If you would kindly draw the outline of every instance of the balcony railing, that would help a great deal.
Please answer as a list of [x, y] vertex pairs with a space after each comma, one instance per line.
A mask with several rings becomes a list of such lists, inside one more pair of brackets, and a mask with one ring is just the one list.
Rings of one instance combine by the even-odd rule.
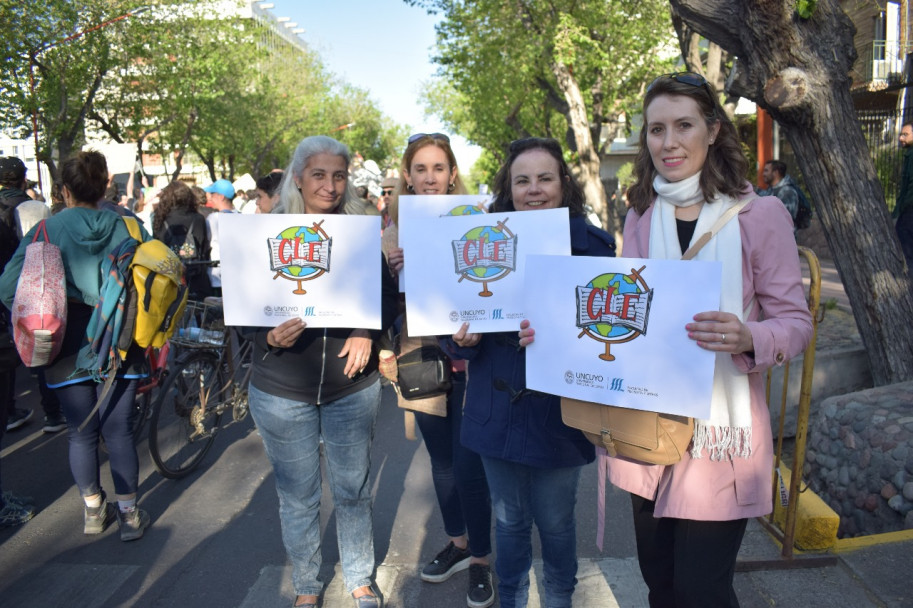
[[883, 83], [891, 86], [905, 84], [904, 66], [908, 55], [913, 52], [913, 44], [894, 41], [876, 40], [857, 49], [858, 58], [856, 66], [864, 82], [874, 82]]

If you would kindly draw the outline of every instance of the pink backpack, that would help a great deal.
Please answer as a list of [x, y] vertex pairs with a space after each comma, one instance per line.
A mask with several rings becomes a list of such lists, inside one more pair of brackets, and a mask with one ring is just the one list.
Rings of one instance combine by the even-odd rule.
[[[16, 291], [12, 312], [13, 338], [21, 359], [26, 366], [32, 367], [45, 365], [53, 361], [60, 352], [66, 328], [67, 306], [65, 271], [59, 248], [49, 242], [44, 220], [35, 232], [32, 243], [27, 246], [23, 265]], [[44, 241], [38, 241], [39, 234], [43, 235]]]

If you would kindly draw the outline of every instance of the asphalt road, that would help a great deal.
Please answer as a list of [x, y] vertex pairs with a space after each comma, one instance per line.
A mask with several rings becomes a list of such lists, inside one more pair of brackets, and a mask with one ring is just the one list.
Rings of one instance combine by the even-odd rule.
[[[82, 505], [68, 469], [66, 434], [43, 435], [39, 423], [41, 409], [26, 372], [21, 369], [19, 406], [33, 407], [35, 414], [30, 424], [5, 436], [2, 454], [3, 489], [34, 497], [38, 511], [33, 520], [18, 528], [0, 529], [0, 604], [3, 608], [72, 607], [175, 607], [194, 606], [289, 607], [294, 597], [279, 527], [278, 504], [272, 473], [251, 418], [225, 429], [197, 472], [182, 480], [165, 480], [154, 470], [144, 439], [140, 446], [140, 505], [152, 515], [152, 525], [142, 540], [122, 544], [115, 526], [97, 538], [82, 535]], [[420, 582], [418, 571], [447, 543], [433, 493], [428, 455], [421, 442], [407, 442], [392, 390], [386, 388], [377, 422], [372, 477], [375, 499], [375, 547], [378, 585], [389, 606], [459, 608], [465, 607], [466, 572], [438, 585]], [[829, 567], [739, 571], [734, 582], [743, 608], [778, 606], [849, 608], [909, 606], [909, 589], [902, 578], [888, 574], [910, 570], [910, 543], [859, 552]], [[573, 606], [588, 608], [647, 608], [646, 591], [638, 573], [628, 497], [610, 486], [607, 490], [606, 538], [603, 552], [596, 548], [596, 467], [590, 464], [582, 473], [577, 505], [579, 573]], [[322, 507], [324, 608], [349, 607], [353, 605], [340, 580], [332, 502], [325, 493]], [[777, 560], [778, 548], [752, 520], [739, 560]], [[542, 564], [536, 559], [529, 608], [540, 607], [537, 589]], [[103, 486], [113, 488], [107, 465], [102, 472]]]

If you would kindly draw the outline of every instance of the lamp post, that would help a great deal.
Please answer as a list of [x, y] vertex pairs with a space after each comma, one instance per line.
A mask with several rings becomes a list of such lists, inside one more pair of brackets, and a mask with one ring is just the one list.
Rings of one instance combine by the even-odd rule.
[[29, 84], [33, 107], [31, 112], [35, 153], [35, 159], [38, 177], [38, 184], [39, 190], [43, 191], [43, 187], [40, 168], [37, 111], [37, 102], [35, 88], [34, 68], [38, 55], [55, 46], [72, 41], [86, 34], [103, 28], [115, 23], [129, 18], [149, 10], [149, 6], [140, 6], [128, 12], [70, 35], [57, 41], [46, 44], [29, 52]]

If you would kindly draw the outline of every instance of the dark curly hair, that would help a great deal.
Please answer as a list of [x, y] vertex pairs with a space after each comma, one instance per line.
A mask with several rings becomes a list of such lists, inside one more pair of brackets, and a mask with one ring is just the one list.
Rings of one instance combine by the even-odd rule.
[[[635, 158], [634, 169], [635, 182], [628, 192], [628, 197], [632, 207], [642, 215], [657, 196], [652, 184], [657, 173], [647, 145], [648, 109], [651, 103], [660, 96], [687, 97], [695, 101], [704, 117], [707, 127], [719, 124], [719, 131], [715, 138], [715, 144], [709, 147], [707, 157], [701, 171], [700, 186], [707, 201], [711, 202], [716, 195], [721, 193], [737, 199], [746, 185], [748, 162], [742, 150], [736, 128], [726, 115], [719, 101], [718, 96], [703, 78], [695, 74], [687, 74], [688, 78], [682, 78], [685, 74], [659, 76], [649, 87], [643, 102], [644, 123], [640, 133], [640, 148]], [[692, 83], [699, 80], [704, 84], [698, 85]]]
[[491, 212], [510, 212], [516, 210], [511, 195], [511, 179], [510, 170], [513, 164], [521, 154], [531, 150], [543, 150], [555, 159], [557, 163], [562, 191], [561, 207], [568, 207], [570, 216], [577, 216], [584, 215], [585, 196], [582, 188], [571, 174], [568, 166], [564, 159], [560, 145], [555, 139], [531, 137], [514, 141], [509, 145], [509, 156], [496, 175], [493, 190], [495, 198], [490, 208]]
[[159, 195], [159, 202], [154, 213], [153, 224], [153, 234], [160, 234], [164, 228], [164, 224], [169, 214], [176, 209], [185, 209], [190, 212], [195, 212], [197, 209], [197, 199], [190, 187], [179, 181], [173, 181], [163, 188]]

